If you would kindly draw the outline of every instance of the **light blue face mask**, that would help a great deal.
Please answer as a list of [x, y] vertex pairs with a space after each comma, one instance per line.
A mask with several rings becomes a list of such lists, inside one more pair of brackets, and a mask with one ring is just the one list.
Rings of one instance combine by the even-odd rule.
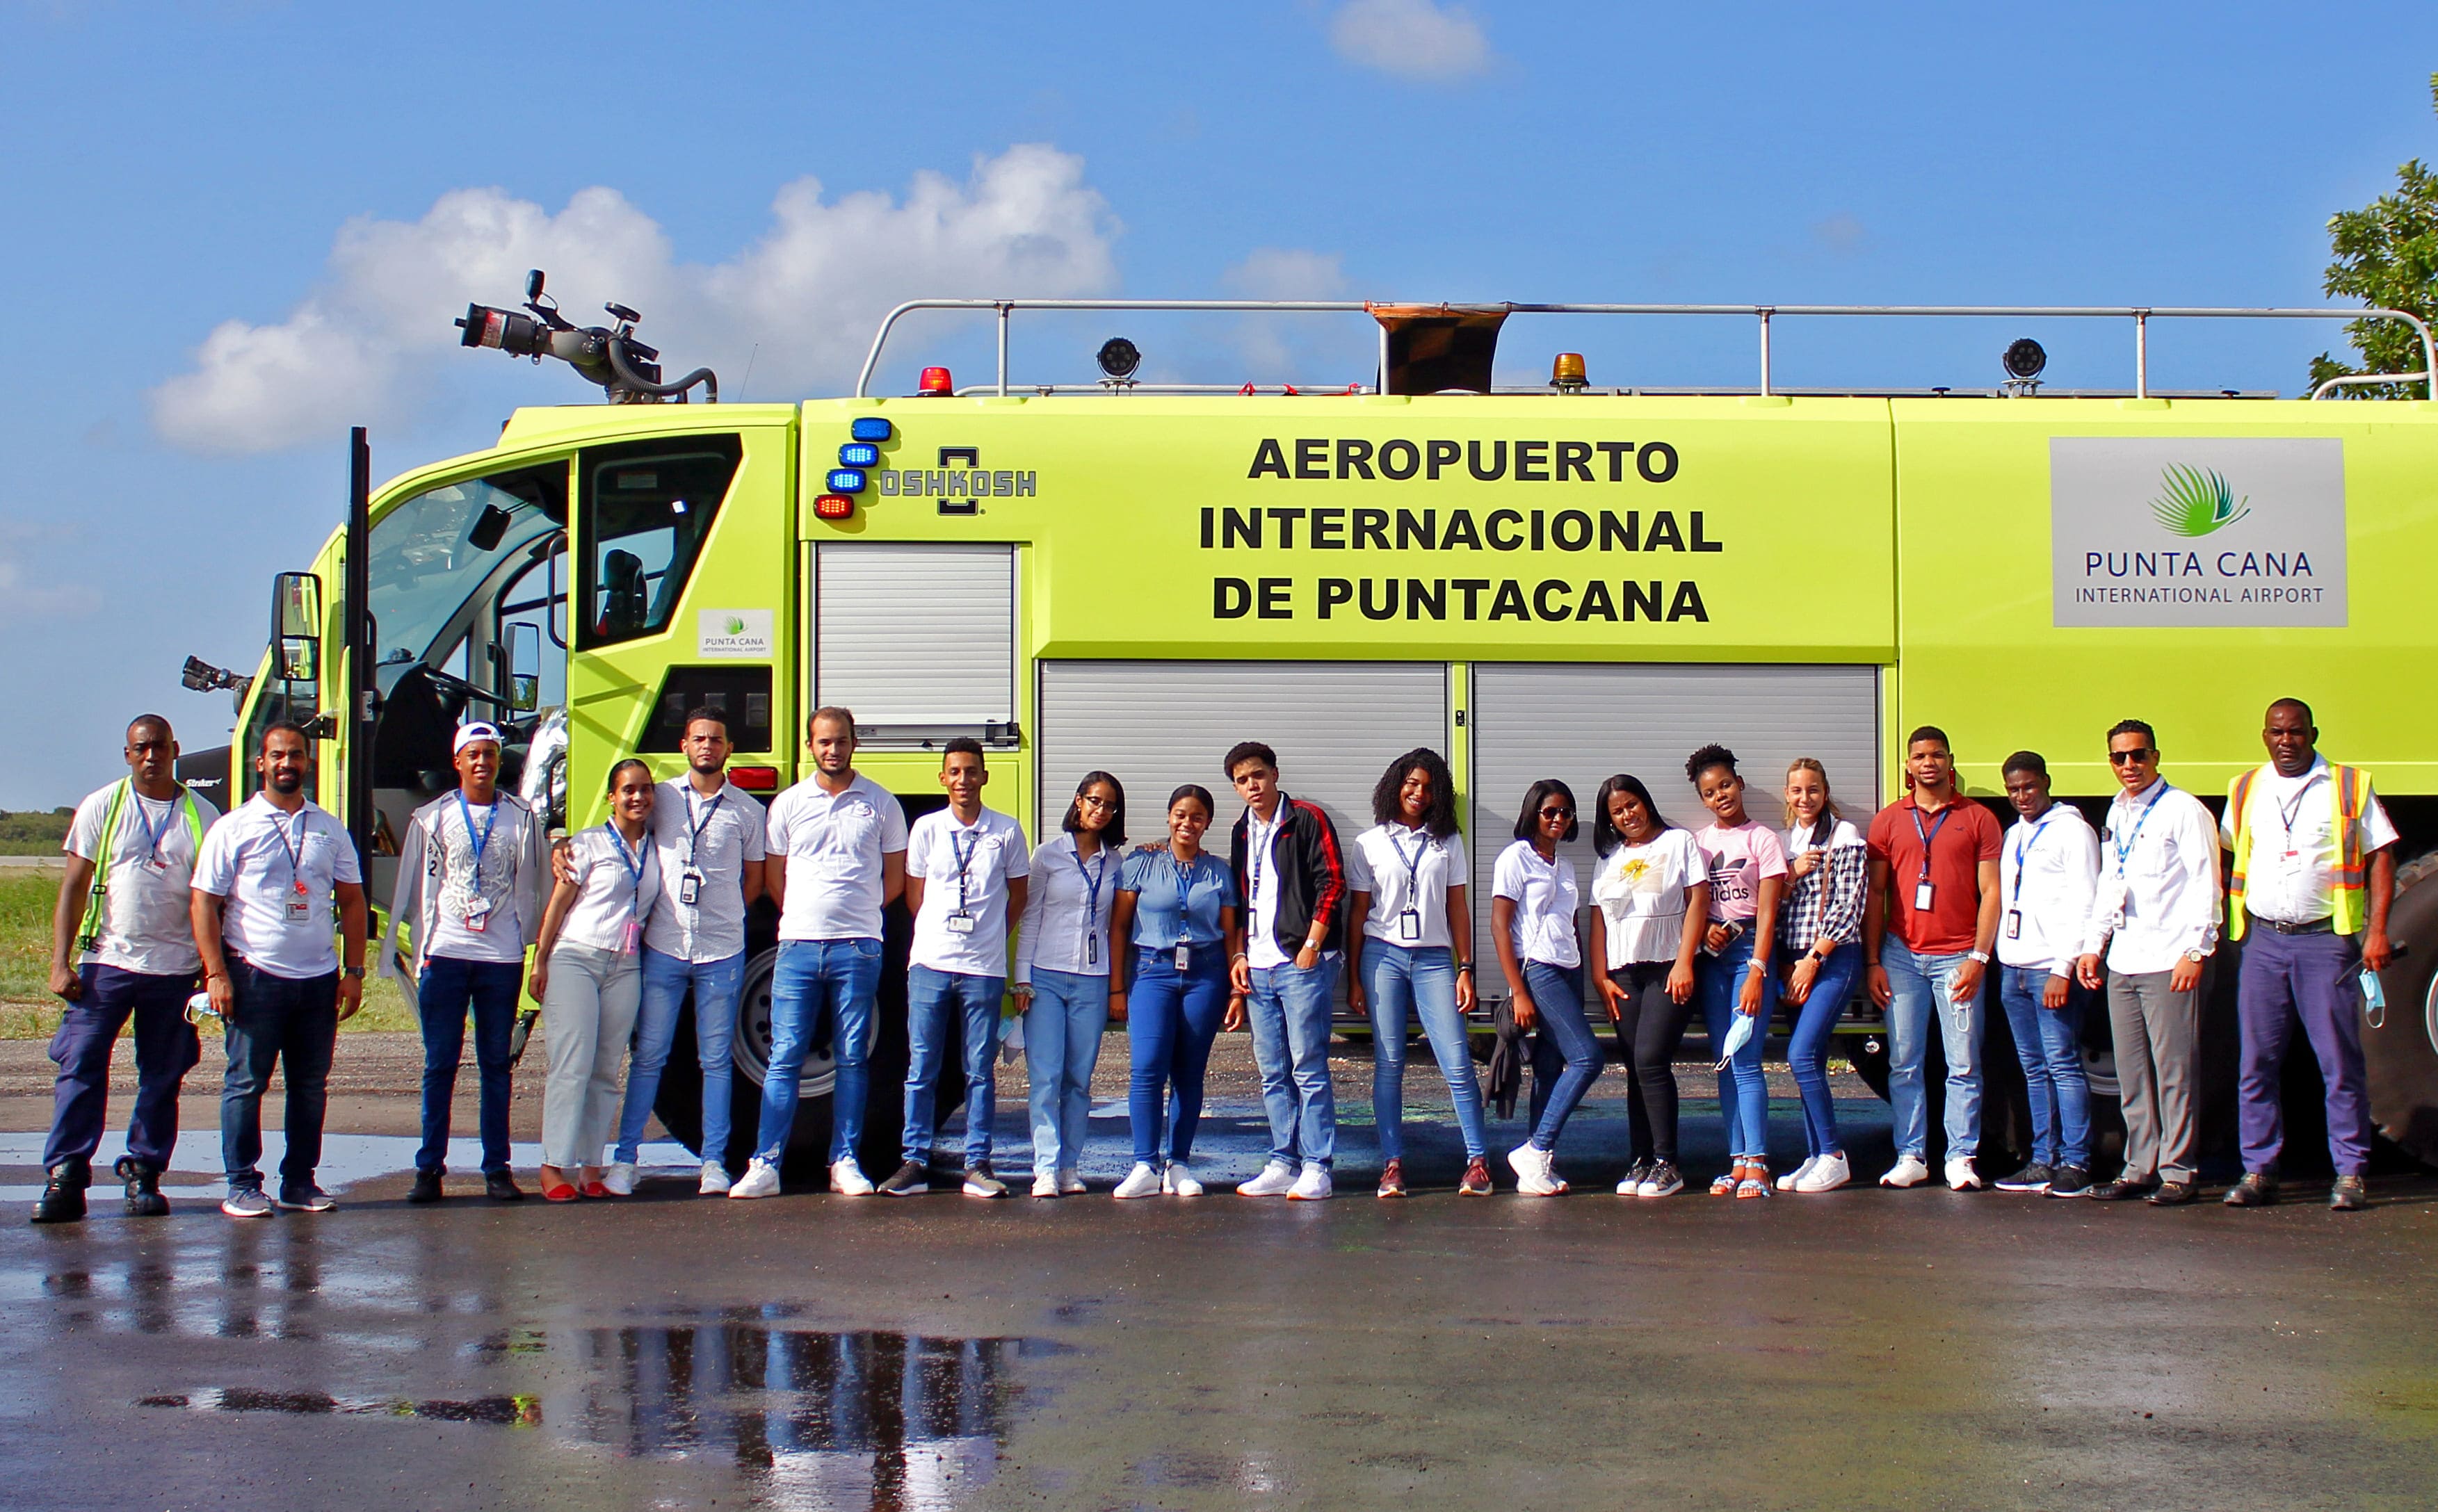
[[1740, 1012], [1735, 1015], [1735, 1021], [1727, 1034], [1722, 1054], [1713, 1069], [1725, 1070], [1734, 1057], [1753, 1038], [1758, 1021], [1757, 1015], [1746, 1015]]

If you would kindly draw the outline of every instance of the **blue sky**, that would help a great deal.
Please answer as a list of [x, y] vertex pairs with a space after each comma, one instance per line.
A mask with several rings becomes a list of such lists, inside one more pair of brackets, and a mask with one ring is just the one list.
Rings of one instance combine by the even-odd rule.
[[[11, 293], [17, 392], [0, 413], [0, 700], [26, 732], [0, 761], [0, 807], [64, 803], [111, 775], [123, 719], [142, 707], [169, 713], [191, 747], [224, 740], [226, 699], [178, 690], [184, 655], [250, 668], [263, 640], [269, 573], [303, 563], [344, 507], [345, 424], [373, 425], [377, 474], [484, 446], [515, 403], [582, 401], [578, 379], [455, 349], [449, 320], [469, 299], [508, 304], [530, 256], [573, 311], [630, 302], [675, 366], [716, 365], [731, 397], [790, 398], [842, 389], [882, 308], [921, 294], [1082, 293], [1568, 301], [2318, 304], [2326, 216], [2381, 192], [2404, 158], [2438, 155], [2426, 79], [2438, 63], [2438, 8], [2368, 3], [2326, 11], [2255, 6], [1440, 6], [1422, 0], [1288, 0], [1219, 6], [148, 6], [106, 2], [1, 7], [0, 286]], [[2013, 328], [1867, 325], [1784, 332], [1780, 382], [1988, 385]], [[1368, 378], [1360, 328], [1129, 322], [1152, 372], [1204, 380]], [[1598, 382], [1750, 382], [1749, 327], [1509, 328], [1518, 378], [1561, 346], [1587, 350]], [[2153, 337], [2154, 383], [2294, 390], [2333, 330], [2193, 327]], [[2129, 382], [2122, 332], [2040, 327], [2060, 384]], [[1019, 336], [1018, 371], [1078, 377], [1114, 317]], [[929, 348], [972, 368], [982, 348], [935, 325]]]

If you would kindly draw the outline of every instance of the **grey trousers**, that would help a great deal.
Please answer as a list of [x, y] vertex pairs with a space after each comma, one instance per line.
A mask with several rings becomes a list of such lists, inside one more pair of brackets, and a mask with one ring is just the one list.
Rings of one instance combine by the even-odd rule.
[[2126, 975], [2112, 970], [2106, 975], [2106, 991], [2125, 1125], [2125, 1179], [2191, 1182], [2198, 1173], [2200, 1078], [2200, 989], [2179, 993], [2170, 990], [2171, 972]]
[[540, 1163], [570, 1171], [601, 1164], [604, 1146], [614, 1134], [621, 1104], [621, 1074], [637, 1016], [642, 980], [638, 957], [562, 940], [551, 954], [542, 1020], [548, 1047]]

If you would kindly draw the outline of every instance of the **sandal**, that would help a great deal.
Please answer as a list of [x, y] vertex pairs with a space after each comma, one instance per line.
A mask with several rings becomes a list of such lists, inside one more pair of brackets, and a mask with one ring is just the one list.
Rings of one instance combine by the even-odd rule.
[[1765, 1198], [1771, 1195], [1772, 1188], [1765, 1163], [1747, 1163], [1745, 1176], [1737, 1185], [1735, 1194], [1738, 1199]]
[[563, 1182], [545, 1187], [542, 1193], [545, 1201], [553, 1203], [569, 1203], [577, 1200], [578, 1194], [577, 1188], [572, 1185]]
[[602, 1180], [595, 1178], [586, 1181], [580, 1188], [582, 1196], [589, 1199], [606, 1199], [613, 1195]]
[[1738, 1160], [1728, 1173], [1723, 1173], [1714, 1179], [1709, 1189], [1709, 1194], [1715, 1197], [1735, 1195], [1746, 1172], [1746, 1164]]

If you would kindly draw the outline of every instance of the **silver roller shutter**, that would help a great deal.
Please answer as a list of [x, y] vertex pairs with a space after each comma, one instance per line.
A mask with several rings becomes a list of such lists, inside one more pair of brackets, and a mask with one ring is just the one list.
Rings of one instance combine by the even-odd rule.
[[1054, 831], [1082, 775], [1098, 768], [1118, 775], [1127, 793], [1128, 829], [1137, 840], [1162, 837], [1167, 794], [1190, 781], [1211, 790], [1220, 804], [1209, 847], [1225, 853], [1228, 829], [1241, 811], [1219, 767], [1227, 748], [1242, 739], [1262, 740], [1279, 753], [1283, 789], [1328, 811], [1345, 842], [1369, 826], [1370, 791], [1391, 759], [1415, 747], [1447, 747], [1447, 681], [1444, 664], [1434, 662], [1323, 663], [1308, 662], [1045, 660], [1039, 664], [1039, 835]]
[[[1828, 769], [1832, 794], [1847, 818], [1863, 823], [1879, 804], [1879, 673], [1871, 666], [1577, 664], [1475, 663], [1472, 671], [1473, 784], [1477, 948], [1484, 962], [1496, 959], [1489, 930], [1492, 867], [1510, 837], [1525, 792], [1534, 781], [1552, 776], [1569, 784], [1585, 817], [1581, 839], [1566, 850], [1587, 886], [1593, 863], [1588, 815], [1601, 781], [1620, 771], [1641, 778], [1670, 820], [1696, 828], [1708, 821], [1684, 775], [1684, 761], [1699, 746], [1715, 742], [1730, 747], [1750, 787], [1746, 807], [1754, 818], [1775, 825], [1782, 818], [1782, 781], [1788, 763], [1797, 756], [1816, 756]], [[1481, 978], [1486, 993], [1501, 991], [1494, 970]]]
[[816, 704], [844, 706], [880, 740], [915, 739], [940, 732], [980, 734], [982, 724], [1010, 722], [1016, 712], [1016, 612], [1014, 547], [1004, 544], [822, 543], [816, 554], [813, 685]]

